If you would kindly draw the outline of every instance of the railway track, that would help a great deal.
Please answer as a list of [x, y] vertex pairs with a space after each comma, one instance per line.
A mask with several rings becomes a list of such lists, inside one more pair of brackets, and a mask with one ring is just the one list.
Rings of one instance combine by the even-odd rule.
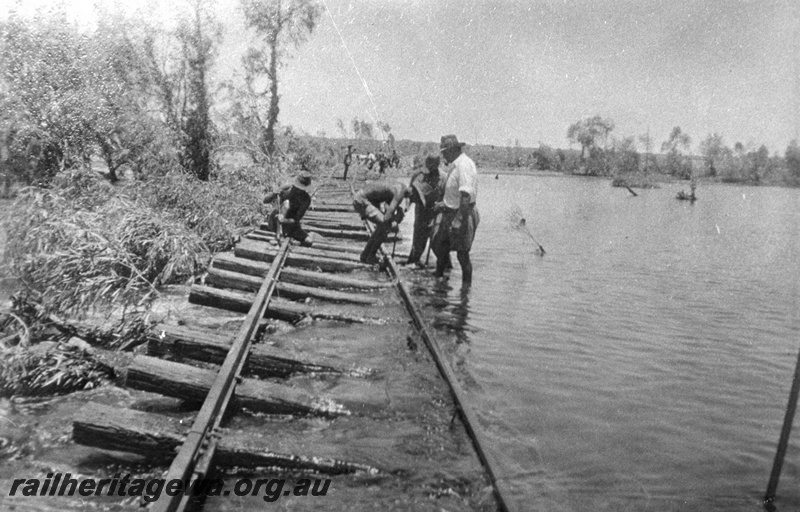
[[[158, 325], [150, 332], [146, 354], [137, 354], [127, 369], [126, 387], [181, 400], [179, 409], [168, 414], [90, 404], [73, 421], [73, 439], [79, 444], [134, 453], [170, 464], [164, 480], [199, 481], [218, 475], [249, 474], [297, 475], [308, 474], [333, 476], [333, 487], [342, 502], [295, 498], [292, 510], [340, 510], [345, 501], [352, 510], [370, 510], [384, 506], [402, 488], [407, 500], [399, 510], [427, 509], [434, 503], [461, 508], [515, 510], [500, 465], [484, 447], [486, 442], [454, 376], [424, 322], [388, 250], [380, 269], [359, 262], [359, 254], [370, 232], [352, 209], [350, 188], [322, 184], [303, 222], [307, 229], [322, 234], [326, 239], [308, 249], [277, 238], [264, 226], [243, 237], [232, 253], [216, 255], [204, 279], [193, 285], [188, 300], [200, 308], [215, 308], [245, 315], [235, 332], [212, 331], [189, 325]], [[153, 501], [149, 509], [159, 512], [186, 511], [203, 503], [214, 509], [213, 497], [180, 493]], [[487, 483], [494, 485], [494, 493], [486, 493]], [[236, 499], [260, 499], [254, 494]], [[408, 349], [426, 346], [429, 352]]]

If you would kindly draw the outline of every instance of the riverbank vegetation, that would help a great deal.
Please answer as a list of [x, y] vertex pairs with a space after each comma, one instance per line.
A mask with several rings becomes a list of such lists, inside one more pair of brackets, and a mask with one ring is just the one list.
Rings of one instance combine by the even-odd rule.
[[[248, 8], [267, 52], [248, 52], [250, 83], [245, 87], [230, 86], [224, 101], [211, 92], [220, 86], [209, 81], [221, 34], [207, 2], [193, 0], [175, 28], [168, 30], [140, 12], [134, 20], [113, 12], [101, 13], [99, 25], [90, 33], [70, 22], [63, 10], [40, 11], [33, 20], [13, 14], [1, 27], [0, 156], [5, 188], [13, 181], [18, 187], [12, 214], [3, 220], [7, 239], [2, 272], [21, 284], [6, 317], [15, 319], [0, 325], [4, 356], [0, 371], [0, 394], [31, 394], [86, 387], [109, 374], [84, 351], [67, 347], [67, 341], [78, 337], [106, 348], [131, 348], [141, 342], [149, 321], [149, 308], [164, 285], [188, 281], [202, 274], [213, 253], [230, 248], [242, 231], [256, 225], [266, 212], [261, 202], [265, 192], [301, 168], [319, 175], [326, 173], [320, 149], [295, 136], [290, 128], [277, 125], [276, 74], [284, 49], [302, 42], [301, 33], [310, 33], [318, 11], [310, 1], [302, 13], [268, 10], [281, 4], [255, 3]], [[255, 83], [264, 75], [272, 78], [267, 94], [257, 91]], [[253, 122], [253, 113], [265, 113], [263, 122]], [[281, 28], [268, 22], [273, 16], [281, 17]]]

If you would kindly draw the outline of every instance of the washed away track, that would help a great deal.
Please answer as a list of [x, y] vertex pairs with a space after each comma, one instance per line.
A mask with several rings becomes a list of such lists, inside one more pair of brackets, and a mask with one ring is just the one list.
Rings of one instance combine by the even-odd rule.
[[[165, 480], [235, 475], [336, 475], [326, 498], [296, 497], [285, 491], [280, 503], [292, 510], [373, 510], [389, 506], [398, 510], [483, 509], [515, 510], [499, 465], [486, 450], [475, 415], [464, 402], [463, 394], [399, 275], [391, 253], [392, 239], [385, 245], [382, 269], [359, 263], [359, 254], [370, 231], [352, 210], [351, 190], [340, 184], [321, 185], [303, 222], [307, 229], [322, 234], [326, 240], [309, 248], [281, 242], [264, 226], [242, 238], [232, 253], [217, 255], [202, 282], [194, 283], [188, 300], [200, 308], [216, 308], [245, 315], [237, 332], [212, 331], [189, 325], [158, 325], [151, 331], [146, 354], [138, 354], [126, 370], [125, 386], [181, 400], [178, 410], [159, 413], [89, 404], [72, 424], [75, 442], [105, 449], [130, 452], [171, 463]], [[260, 510], [263, 495], [241, 497], [204, 497], [206, 509]], [[201, 499], [181, 494], [174, 497], [163, 495], [149, 507], [155, 511], [174, 511], [194, 508]]]

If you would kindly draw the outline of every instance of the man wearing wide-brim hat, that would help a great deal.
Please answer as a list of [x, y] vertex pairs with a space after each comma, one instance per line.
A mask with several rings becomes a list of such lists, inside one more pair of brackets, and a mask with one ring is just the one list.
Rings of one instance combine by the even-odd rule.
[[277, 233], [279, 225], [283, 235], [299, 241], [303, 246], [312, 246], [312, 240], [307, 232], [302, 229], [300, 223], [311, 203], [309, 191], [312, 179], [311, 174], [306, 171], [301, 171], [293, 182], [282, 187], [276, 192], [268, 194], [264, 199], [264, 203], [269, 203], [278, 198], [278, 206], [270, 213], [267, 222]]
[[449, 253], [455, 250], [462, 270], [462, 286], [467, 287], [472, 283], [472, 267], [469, 254], [480, 218], [476, 207], [477, 191], [477, 171], [474, 161], [461, 151], [465, 143], [459, 141], [455, 135], [446, 135], [441, 137], [440, 152], [444, 161], [452, 166], [445, 183], [443, 199], [436, 206], [438, 213], [432, 237], [432, 248], [437, 258], [436, 276], [442, 278], [450, 260]]

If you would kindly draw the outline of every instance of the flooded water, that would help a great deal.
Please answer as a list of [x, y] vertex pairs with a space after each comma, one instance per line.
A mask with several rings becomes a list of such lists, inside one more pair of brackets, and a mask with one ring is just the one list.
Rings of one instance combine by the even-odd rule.
[[[572, 511], [669, 510], [704, 511], [761, 510], [800, 343], [798, 304], [800, 293], [800, 190], [703, 184], [694, 205], [674, 198], [682, 183], [638, 192], [638, 198], [602, 179], [480, 175], [479, 198], [481, 221], [473, 250], [474, 282], [469, 294], [461, 294], [458, 264], [450, 279], [431, 292], [420, 279], [416, 288], [441, 339], [450, 342], [452, 357], [496, 453], [523, 509]], [[787, 457], [776, 502], [779, 511], [800, 508], [800, 436], [796, 432]], [[536, 243], [510, 226], [509, 211], [521, 207], [531, 233], [546, 250], [544, 257], [535, 255]]]

